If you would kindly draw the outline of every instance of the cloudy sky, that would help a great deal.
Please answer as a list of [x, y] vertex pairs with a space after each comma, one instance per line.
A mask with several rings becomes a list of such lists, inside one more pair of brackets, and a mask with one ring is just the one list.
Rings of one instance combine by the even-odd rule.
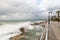
[[48, 12], [48, 10], [49, 12], [51, 7], [53, 10], [59, 9], [57, 8], [60, 8], [60, 0], [0, 0], [0, 20], [24, 20], [37, 19], [42, 19], [47, 18]]

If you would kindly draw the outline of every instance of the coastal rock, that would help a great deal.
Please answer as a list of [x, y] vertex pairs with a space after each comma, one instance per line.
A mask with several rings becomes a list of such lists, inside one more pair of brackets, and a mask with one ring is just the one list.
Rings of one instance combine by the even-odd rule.
[[20, 30], [22, 33], [10, 38], [8, 39], [11, 40], [23, 40], [25, 36], [25, 30], [26, 29], [22, 28]]

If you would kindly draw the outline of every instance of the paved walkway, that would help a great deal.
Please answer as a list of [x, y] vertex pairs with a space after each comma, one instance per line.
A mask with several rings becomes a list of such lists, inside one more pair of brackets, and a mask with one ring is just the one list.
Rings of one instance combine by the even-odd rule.
[[[51, 22], [50, 26], [49, 27], [49, 31], [48, 40], [60, 40], [60, 27], [58, 27], [58, 22]], [[59, 26], [60, 26], [60, 25], [59, 24]]]

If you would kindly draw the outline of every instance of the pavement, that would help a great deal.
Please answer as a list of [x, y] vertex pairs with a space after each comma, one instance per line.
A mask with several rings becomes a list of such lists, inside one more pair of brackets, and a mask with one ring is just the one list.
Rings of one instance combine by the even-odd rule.
[[49, 25], [48, 28], [49, 26], [48, 36], [48, 40], [60, 40], [60, 21], [58, 25], [58, 22], [51, 21], [50, 27]]

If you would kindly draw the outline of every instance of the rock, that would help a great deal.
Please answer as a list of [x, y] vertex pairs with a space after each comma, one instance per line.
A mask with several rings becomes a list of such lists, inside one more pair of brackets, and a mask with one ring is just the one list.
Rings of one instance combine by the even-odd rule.
[[22, 33], [10, 38], [8, 39], [11, 40], [20, 40], [24, 39], [25, 35], [25, 29], [24, 28], [20, 28], [20, 30]]

